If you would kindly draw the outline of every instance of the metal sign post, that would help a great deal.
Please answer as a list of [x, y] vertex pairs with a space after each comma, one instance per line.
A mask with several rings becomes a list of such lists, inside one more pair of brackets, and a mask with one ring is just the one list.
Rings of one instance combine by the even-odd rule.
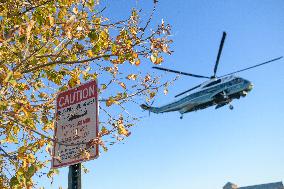
[[69, 166], [68, 181], [68, 189], [81, 189], [81, 163], [80, 163], [73, 165]]
[[57, 168], [69, 166], [68, 181], [68, 189], [81, 189], [81, 163], [90, 160], [97, 158], [99, 154], [99, 148], [98, 144], [90, 146], [90, 142], [97, 139], [99, 130], [98, 127], [98, 94], [97, 81], [94, 80], [63, 92], [58, 93], [56, 101], [56, 123], [55, 127], [54, 138], [57, 142], [54, 142], [52, 165], [52, 168]]

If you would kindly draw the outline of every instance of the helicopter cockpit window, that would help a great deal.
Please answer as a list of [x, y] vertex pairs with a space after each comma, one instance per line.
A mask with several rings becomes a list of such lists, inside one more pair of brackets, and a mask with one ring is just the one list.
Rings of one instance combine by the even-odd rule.
[[243, 80], [240, 78], [235, 78], [233, 81], [235, 84], [239, 83]]
[[221, 79], [219, 79], [217, 80], [212, 82], [204, 86], [203, 88], [209, 87], [217, 84], [221, 82]]

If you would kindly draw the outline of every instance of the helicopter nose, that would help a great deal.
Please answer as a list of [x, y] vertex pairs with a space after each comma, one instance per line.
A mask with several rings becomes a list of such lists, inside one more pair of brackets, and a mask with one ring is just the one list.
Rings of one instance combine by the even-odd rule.
[[253, 88], [253, 84], [250, 82], [248, 82], [248, 87], [247, 88], [248, 92], [252, 90]]

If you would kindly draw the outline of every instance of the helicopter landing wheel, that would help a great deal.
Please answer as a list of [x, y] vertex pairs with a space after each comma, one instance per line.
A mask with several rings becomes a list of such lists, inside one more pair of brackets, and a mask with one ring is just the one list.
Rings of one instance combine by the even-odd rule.
[[183, 119], [183, 114], [181, 114], [180, 119]]
[[234, 109], [233, 105], [230, 104], [229, 107], [230, 110], [233, 110]]

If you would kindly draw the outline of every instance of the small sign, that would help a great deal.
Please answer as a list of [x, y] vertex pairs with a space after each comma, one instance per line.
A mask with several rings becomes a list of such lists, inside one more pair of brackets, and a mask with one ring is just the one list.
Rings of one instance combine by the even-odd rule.
[[[98, 145], [96, 145], [87, 149], [86, 148], [88, 142], [94, 139], [98, 136], [98, 104], [97, 81], [92, 81], [85, 84], [79, 86], [60, 93], [57, 95], [56, 106], [56, 125], [55, 130], [54, 137], [57, 142], [54, 143], [53, 157], [52, 162], [52, 168], [57, 168], [71, 165], [79, 163], [96, 158], [98, 155]], [[90, 156], [87, 158], [83, 155], [85, 149]]]

